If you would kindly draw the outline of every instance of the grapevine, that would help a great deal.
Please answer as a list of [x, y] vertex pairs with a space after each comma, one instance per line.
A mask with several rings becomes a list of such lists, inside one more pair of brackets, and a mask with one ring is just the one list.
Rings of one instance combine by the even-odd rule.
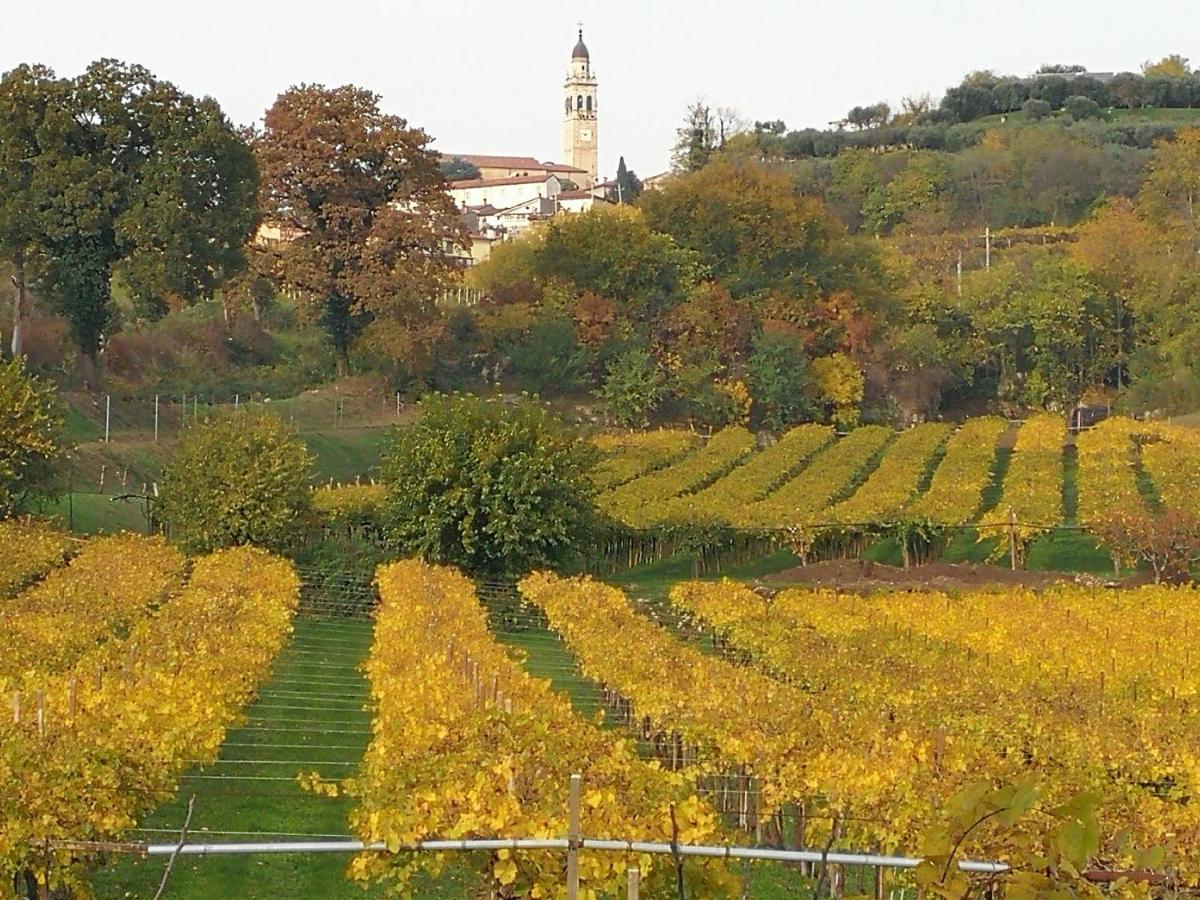
[[[455, 571], [411, 561], [381, 567], [377, 578], [381, 598], [374, 643], [367, 666], [377, 710], [361, 774], [347, 786], [359, 801], [351, 822], [364, 841], [383, 841], [393, 850], [423, 839], [510, 836], [561, 838], [567, 834], [566, 797], [570, 773], [582, 773], [584, 789], [581, 820], [584, 835], [596, 838], [670, 840], [672, 804], [683, 842], [709, 842], [719, 833], [715, 812], [697, 798], [690, 780], [639, 760], [633, 739], [614, 737], [575, 715], [566, 697], [554, 692], [546, 681], [530, 677], [492, 637], [470, 581]], [[564, 859], [562, 853], [500, 851], [486, 860], [487, 870], [508, 896], [548, 897], [562, 890]], [[653, 886], [665, 884], [674, 874], [654, 858], [582, 852], [579, 872], [584, 890], [608, 895], [624, 883], [627, 866], [635, 863]], [[436, 855], [399, 853], [395, 855], [365, 854], [352, 862], [351, 877], [364, 882], [381, 881], [403, 891], [419, 869], [437, 871], [442, 863]], [[725, 878], [718, 868], [688, 865], [693, 879], [711, 891]]]

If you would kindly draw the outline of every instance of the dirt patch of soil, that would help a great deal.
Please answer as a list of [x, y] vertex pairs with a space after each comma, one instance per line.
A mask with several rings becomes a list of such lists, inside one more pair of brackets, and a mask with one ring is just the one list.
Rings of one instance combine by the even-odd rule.
[[1041, 590], [1061, 583], [1082, 583], [1094, 586], [1108, 585], [1112, 582], [1094, 576], [1063, 573], [1013, 570], [996, 566], [970, 563], [934, 563], [905, 569], [866, 560], [847, 560], [824, 561], [796, 567], [764, 577], [760, 580], [763, 585], [773, 588], [792, 586], [826, 587], [849, 592], [862, 593], [885, 590], [934, 591], [953, 592], [992, 586], [1012, 585]]

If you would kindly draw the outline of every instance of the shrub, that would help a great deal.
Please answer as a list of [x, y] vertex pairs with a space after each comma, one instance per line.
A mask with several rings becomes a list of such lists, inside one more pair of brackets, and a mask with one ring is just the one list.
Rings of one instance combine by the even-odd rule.
[[301, 438], [275, 416], [246, 413], [238, 413], [198, 425], [186, 431], [164, 473], [162, 494], [157, 513], [174, 541], [189, 552], [206, 552], [223, 547], [251, 544], [277, 549], [285, 548], [298, 536], [311, 503], [308, 482], [312, 461]]
[[654, 356], [647, 350], [640, 347], [629, 347], [613, 359], [607, 371], [601, 386], [595, 393], [606, 405], [615, 422], [624, 427], [643, 427], [649, 424], [649, 416], [668, 394], [667, 380]]
[[0, 518], [5, 518], [25, 508], [34, 498], [52, 493], [57, 461], [61, 451], [59, 442], [63, 421], [57, 407], [54, 388], [36, 378], [25, 369], [23, 357], [17, 357], [0, 365]]
[[386, 538], [401, 552], [419, 555], [430, 562], [455, 564], [475, 575], [504, 576], [522, 574], [537, 566], [558, 566], [572, 557], [578, 545], [591, 535], [593, 486], [588, 474], [597, 453], [534, 401], [522, 399], [512, 405], [473, 396], [433, 394], [422, 401], [418, 423], [393, 431], [385, 451], [382, 469], [388, 490], [383, 513]]

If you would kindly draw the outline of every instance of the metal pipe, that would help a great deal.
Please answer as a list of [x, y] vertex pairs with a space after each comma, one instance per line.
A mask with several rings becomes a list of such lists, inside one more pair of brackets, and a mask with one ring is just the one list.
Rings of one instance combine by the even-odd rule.
[[[587, 850], [669, 855], [677, 851], [681, 856], [749, 860], [826, 863], [884, 868], [913, 869], [922, 861], [916, 858], [875, 854], [809, 850], [785, 850], [772, 848], [681, 844], [674, 851], [670, 843], [639, 841], [607, 840], [582, 838], [580, 848]], [[352, 840], [338, 841], [319, 841], [238, 843], [226, 842], [199, 844], [142, 844], [140, 850], [151, 856], [169, 855], [177, 852], [183, 855], [242, 855], [260, 853], [325, 853], [388, 852], [388, 846], [382, 842], [367, 843]], [[516, 850], [568, 850], [571, 842], [566, 839], [464, 839], [460, 840], [430, 840], [398, 847], [395, 852], [441, 851]], [[958, 866], [963, 872], [995, 874], [1007, 871], [1008, 865], [1001, 863], [960, 859]], [[77, 847], [86, 842], [70, 842]]]

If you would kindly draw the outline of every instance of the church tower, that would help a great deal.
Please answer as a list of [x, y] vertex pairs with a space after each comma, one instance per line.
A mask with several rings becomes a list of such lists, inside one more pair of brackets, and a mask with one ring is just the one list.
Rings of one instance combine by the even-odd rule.
[[563, 161], [567, 164], [587, 171], [587, 176], [577, 176], [589, 187], [596, 183], [598, 175], [598, 148], [597, 82], [592, 73], [589, 52], [583, 40], [581, 27], [577, 42], [573, 50], [568, 75], [564, 85], [565, 109]]

